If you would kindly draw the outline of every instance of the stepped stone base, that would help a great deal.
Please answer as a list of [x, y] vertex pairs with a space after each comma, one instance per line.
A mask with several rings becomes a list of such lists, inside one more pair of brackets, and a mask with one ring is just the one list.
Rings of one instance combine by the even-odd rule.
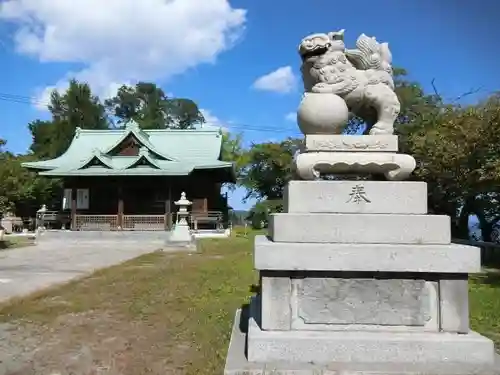
[[442, 215], [402, 215], [380, 214], [351, 214], [317, 213], [276, 213], [271, 216], [268, 232], [271, 239], [276, 242], [303, 243], [346, 243], [357, 244], [361, 243], [398, 244], [449, 244], [451, 240], [450, 217]]
[[[259, 272], [261, 289], [248, 308], [237, 313], [225, 369], [227, 375], [276, 374], [293, 375], [473, 375], [500, 374], [500, 364], [492, 341], [469, 329], [468, 273], [480, 271], [480, 251], [474, 247], [451, 244], [450, 218], [446, 216], [426, 215], [427, 193], [425, 184], [412, 182], [351, 181], [291, 181], [284, 192], [285, 212], [272, 215], [269, 225], [269, 236], [257, 236], [255, 240], [254, 265]], [[296, 165], [301, 178], [310, 180], [322, 173], [364, 172], [384, 173], [389, 180], [400, 180], [414, 169], [414, 159], [406, 155], [396, 154], [396, 137], [360, 137], [354, 138], [313, 136], [306, 138], [306, 151], [296, 156]]]
[[257, 270], [272, 270], [281, 271], [285, 270], [318, 271], [354, 271], [377, 272], [417, 272], [440, 273], [472, 273], [481, 271], [480, 252], [473, 246], [455, 244], [441, 245], [377, 244], [346, 244], [324, 243], [298, 243], [274, 242], [264, 235], [255, 236], [254, 255], [254, 265]]
[[[281, 361], [249, 362], [246, 356], [246, 323], [248, 316], [242, 317], [242, 311], [238, 310], [236, 314], [224, 372], [225, 375], [355, 375], [500, 375], [500, 358], [494, 354], [491, 342], [479, 335], [474, 333], [470, 335], [455, 335], [455, 337], [466, 336], [466, 340], [460, 340], [456, 347], [449, 342], [445, 345], [452, 356], [438, 362], [434, 361], [415, 363], [397, 361], [393, 362], [369, 361], [349, 362], [331, 361], [331, 356], [328, 362], [301, 363], [292, 361]], [[465, 362], [464, 359], [473, 357], [478, 360], [487, 358], [488, 362]], [[442, 356], [446, 354], [442, 348], [442, 344], [438, 345], [434, 342], [426, 348], [437, 345]], [[479, 353], [480, 349], [474, 348], [468, 353], [469, 346], [473, 347], [477, 343], [486, 353]], [[413, 356], [423, 352], [424, 347], [419, 347], [416, 354], [408, 353]], [[321, 347], [315, 352], [320, 355], [325, 350]], [[351, 349], [344, 346], [345, 350]], [[350, 354], [346, 351], [343, 355]], [[398, 353], [394, 353], [398, 359]], [[433, 352], [431, 356], [437, 356]], [[250, 325], [249, 329], [253, 329]]]

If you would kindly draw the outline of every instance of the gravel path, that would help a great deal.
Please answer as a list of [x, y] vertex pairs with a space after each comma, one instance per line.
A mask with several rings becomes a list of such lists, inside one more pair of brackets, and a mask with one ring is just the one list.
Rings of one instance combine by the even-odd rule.
[[24, 248], [0, 251], [0, 303], [10, 298], [22, 296], [59, 283], [63, 283], [75, 278], [83, 276], [98, 269], [121, 263], [144, 254], [163, 248], [162, 235], [158, 234], [138, 233], [112, 234], [63, 232], [55, 233], [46, 232], [39, 240], [37, 245]]

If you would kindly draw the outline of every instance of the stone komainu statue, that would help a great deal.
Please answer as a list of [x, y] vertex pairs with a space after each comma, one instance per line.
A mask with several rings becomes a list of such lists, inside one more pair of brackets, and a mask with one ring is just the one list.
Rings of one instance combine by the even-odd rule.
[[346, 49], [344, 42], [344, 29], [337, 32], [314, 34], [303, 39], [299, 47], [299, 52], [303, 62], [301, 68], [305, 93], [325, 93], [338, 95], [344, 100], [350, 112], [362, 118], [368, 125], [365, 133], [372, 135], [393, 133], [394, 123], [399, 114], [400, 104], [394, 89], [393, 73], [391, 64], [392, 56], [387, 43], [378, 43], [375, 38], [361, 34], [357, 40], [355, 49]]

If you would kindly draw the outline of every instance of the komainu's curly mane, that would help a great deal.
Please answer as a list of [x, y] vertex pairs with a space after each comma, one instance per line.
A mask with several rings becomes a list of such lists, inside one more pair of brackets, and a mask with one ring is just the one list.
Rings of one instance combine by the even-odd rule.
[[299, 50], [303, 63], [301, 68], [305, 92], [336, 94], [344, 99], [352, 112], [365, 119], [368, 124], [368, 130], [370, 134], [392, 134], [394, 123], [399, 113], [400, 107], [399, 101], [394, 91], [394, 86], [392, 66], [392, 57], [388, 43], [380, 43], [373, 37], [369, 37], [362, 33], [358, 38], [355, 49], [346, 49], [343, 38], [344, 30], [336, 32], [331, 32], [327, 34], [314, 34], [304, 38], [299, 46]]

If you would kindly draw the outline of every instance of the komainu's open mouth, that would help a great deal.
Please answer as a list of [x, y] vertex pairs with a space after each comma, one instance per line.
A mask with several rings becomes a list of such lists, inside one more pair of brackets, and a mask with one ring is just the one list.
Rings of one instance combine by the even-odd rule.
[[313, 49], [309, 51], [305, 52], [301, 55], [302, 59], [304, 60], [311, 57], [321, 56], [327, 52], [331, 45], [329, 44], [325, 44], [327, 45], [319, 45], [317, 46]]

